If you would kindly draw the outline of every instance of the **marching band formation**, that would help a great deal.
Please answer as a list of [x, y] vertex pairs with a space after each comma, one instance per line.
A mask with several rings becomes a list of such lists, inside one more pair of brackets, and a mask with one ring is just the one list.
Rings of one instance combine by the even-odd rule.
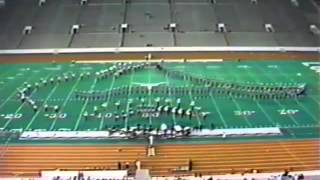
[[[280, 99], [297, 98], [305, 95], [306, 84], [262, 84], [231, 82], [199, 77], [179, 71], [175, 71], [165, 67], [163, 63], [153, 63], [145, 62], [143, 63], [117, 63], [107, 68], [94, 73], [84, 72], [77, 74], [70, 72], [66, 73], [61, 76], [51, 77], [47, 79], [42, 78], [33, 84], [25, 82], [23, 88], [18, 90], [18, 96], [22, 103], [29, 105], [36, 113], [41, 107], [46, 112], [58, 113], [62, 108], [58, 105], [49, 105], [32, 99], [31, 94], [35, 92], [40, 88], [46, 86], [55, 85], [58, 83], [66, 83], [77, 79], [80, 81], [91, 78], [95, 78], [98, 82], [107, 79], [112, 78], [116, 79], [128, 74], [148, 68], [152, 68], [168, 77], [188, 82], [189, 86], [174, 86], [164, 83], [151, 86], [131, 85], [124, 85], [120, 87], [116, 87], [106, 91], [84, 91], [76, 90], [74, 93], [74, 98], [81, 101], [103, 101], [112, 99], [117, 100], [113, 105], [117, 110], [112, 113], [112, 117], [115, 121], [122, 120], [128, 120], [129, 117], [136, 117], [147, 118], [153, 116], [173, 115], [178, 117], [191, 119], [195, 117], [204, 121], [211, 112], [203, 112], [201, 107], [195, 106], [195, 99], [201, 99], [210, 98], [213, 96], [224, 96], [230, 98], [245, 98], [255, 100], [269, 100]], [[94, 106], [93, 113], [86, 111], [82, 115], [86, 121], [94, 118], [101, 118], [101, 113], [107, 110], [108, 103], [103, 103], [99, 106]], [[175, 127], [168, 128], [174, 134], [182, 132], [183, 136], [191, 132], [189, 127]], [[187, 109], [181, 106], [182, 98], [190, 95], [193, 99]], [[133, 129], [126, 126], [125, 133], [136, 133], [142, 129], [138, 125]], [[161, 134], [166, 128], [163, 127], [162, 131], [150, 128], [146, 131], [154, 135]], [[125, 109], [119, 100], [122, 98], [129, 98]], [[145, 97], [149, 98], [149, 103], [146, 103]], [[176, 99], [170, 99], [173, 95]], [[143, 129], [144, 134], [147, 132]]]

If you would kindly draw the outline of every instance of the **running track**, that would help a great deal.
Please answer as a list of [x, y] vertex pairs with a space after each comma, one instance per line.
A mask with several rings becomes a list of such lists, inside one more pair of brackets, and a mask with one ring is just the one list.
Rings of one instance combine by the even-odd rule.
[[[84, 146], [80, 147], [64, 146], [9, 146], [5, 153], [0, 165], [0, 176], [10, 176], [14, 175], [23, 176], [37, 176], [41, 170], [53, 170], [57, 168], [62, 169], [74, 170], [97, 169], [117, 169], [117, 162], [124, 164], [128, 162], [134, 167], [134, 160], [140, 160], [143, 168], [150, 169], [151, 174], [154, 176], [172, 175], [172, 170], [181, 166], [186, 166], [191, 158], [194, 164], [192, 173], [199, 172], [204, 174], [242, 173], [251, 169], [255, 169], [264, 172], [278, 172], [286, 169], [291, 170], [311, 170], [320, 169], [320, 158], [319, 154], [320, 146], [320, 141], [312, 140], [307, 141], [267, 142], [260, 143], [201, 145], [165, 145], [156, 147], [157, 157], [146, 157], [146, 147], [141, 145], [131, 146], [100, 146], [94, 147]], [[1, 150], [5, 150], [3, 146]]]

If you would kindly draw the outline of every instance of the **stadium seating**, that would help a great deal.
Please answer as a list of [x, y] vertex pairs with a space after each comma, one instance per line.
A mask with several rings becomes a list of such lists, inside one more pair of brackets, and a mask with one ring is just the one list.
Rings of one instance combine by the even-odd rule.
[[[81, 7], [81, 0], [48, 1], [39, 6], [40, 0], [9, 0], [0, 10], [0, 42], [0, 49], [24, 49], [47, 48], [65, 48], [112, 47], [123, 46], [128, 47], [157, 46], [270, 46], [319, 46], [317, 39], [310, 31], [309, 26], [318, 24], [318, 17], [317, 5], [311, 0], [304, 0], [295, 5], [289, 1], [261, 0], [255, 5], [248, 0], [244, 1], [234, 0], [216, 0], [215, 2], [207, 0], [172, 1], [164, 0], [143, 1], [139, 0], [117, 1], [88, 1]], [[32, 34], [25, 35], [21, 33], [25, 25], [33, 26]], [[82, 25], [75, 34], [70, 33], [71, 27], [76, 24]], [[218, 24], [225, 24], [227, 32], [218, 32]], [[266, 31], [264, 23], [272, 24], [273, 28], [272, 32]], [[121, 24], [129, 24], [121, 37]], [[21, 16], [20, 12], [28, 12], [28, 15]], [[175, 24], [174, 31], [169, 24]]]

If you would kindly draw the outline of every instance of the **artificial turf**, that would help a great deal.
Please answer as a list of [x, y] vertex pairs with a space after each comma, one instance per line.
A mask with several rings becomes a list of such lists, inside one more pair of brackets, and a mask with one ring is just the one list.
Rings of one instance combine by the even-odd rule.
[[[121, 87], [153, 86], [158, 83], [173, 87], [181, 86], [194, 87], [193, 83], [161, 73], [154, 68], [146, 68], [139, 71], [133, 71], [117, 78], [111, 76], [100, 80], [95, 79], [95, 73], [114, 65], [110, 63], [102, 64], [86, 64], [56, 63], [4, 65], [0, 65], [0, 125], [1, 131], [19, 130], [23, 131], [40, 130], [51, 131], [56, 130], [85, 131], [93, 131], [106, 130], [114, 128], [118, 129], [136, 126], [158, 128], [164, 123], [169, 127], [174, 125], [187, 126], [193, 128], [201, 126], [202, 128], [213, 129], [280, 127], [285, 135], [278, 137], [262, 137], [248, 138], [248, 140], [256, 141], [261, 139], [274, 140], [284, 138], [292, 139], [307, 138], [319, 138], [319, 132], [320, 112], [319, 108], [320, 102], [319, 73], [309, 67], [320, 66], [316, 63], [308, 66], [301, 64], [308, 61], [246, 61], [242, 62], [230, 61], [222, 62], [189, 62], [183, 63], [165, 62], [162, 66], [172, 71], [177, 71], [197, 77], [229, 82], [260, 84], [306, 84], [306, 92], [304, 97], [280, 99], [255, 99], [243, 97], [238, 98], [222, 94], [205, 94], [200, 98], [194, 96], [191, 92], [183, 95], [170, 91], [165, 94], [142, 93], [138, 94], [130, 91], [120, 97], [107, 94], [106, 98], [91, 100], [76, 98], [76, 92], [82, 92], [97, 91], [104, 92]], [[176, 100], [180, 98], [182, 107], [189, 108], [191, 101], [195, 101], [196, 106], [201, 107], [201, 111], [211, 112], [205, 120], [199, 117], [188, 118], [170, 114], [157, 117], [147, 117], [135, 116], [124, 119], [115, 120], [114, 115], [129, 111], [128, 102], [132, 100], [133, 108], [141, 104], [141, 99], [145, 99], [145, 104], [154, 106], [156, 97], [160, 97], [163, 103], [166, 99], [172, 100], [172, 106], [176, 105]], [[29, 84], [33, 85], [42, 78], [47, 80], [75, 73], [75, 78], [47, 84], [33, 91], [30, 97], [35, 100], [39, 108], [36, 112], [26, 103], [22, 103], [17, 95], [18, 90]], [[104, 103], [106, 107], [100, 112], [102, 117], [91, 117], [85, 121], [83, 114], [87, 112], [92, 114], [95, 106], [100, 107]], [[193, 139], [180, 139], [159, 142], [179, 143], [183, 142], [194, 143], [201, 142], [198, 137]], [[43, 104], [57, 105], [61, 108], [58, 113], [51, 111], [44, 112]], [[27, 143], [18, 141], [14, 138], [2, 137], [2, 142]], [[99, 143], [103, 142], [114, 143], [120, 143], [125, 141], [110, 140], [106, 141], [90, 141], [85, 142]], [[90, 72], [90, 77], [81, 79], [79, 74]], [[119, 108], [115, 107], [115, 102], [120, 102]], [[211, 142], [218, 142], [212, 137]], [[208, 143], [207, 139], [202, 141]], [[233, 140], [240, 140], [240, 137]]]

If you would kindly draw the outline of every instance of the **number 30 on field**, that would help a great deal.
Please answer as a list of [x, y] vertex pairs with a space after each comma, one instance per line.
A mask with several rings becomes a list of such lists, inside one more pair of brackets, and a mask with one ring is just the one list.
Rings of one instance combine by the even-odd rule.
[[53, 113], [51, 114], [45, 114], [44, 116], [49, 118], [50, 119], [56, 119], [56, 118], [60, 119], [64, 119], [68, 116], [67, 115], [66, 113], [61, 113], [55, 114], [57, 113]]
[[250, 116], [254, 114], [255, 112], [256, 111], [248, 110], [239, 111], [241, 110], [235, 110], [234, 113], [236, 116]]

